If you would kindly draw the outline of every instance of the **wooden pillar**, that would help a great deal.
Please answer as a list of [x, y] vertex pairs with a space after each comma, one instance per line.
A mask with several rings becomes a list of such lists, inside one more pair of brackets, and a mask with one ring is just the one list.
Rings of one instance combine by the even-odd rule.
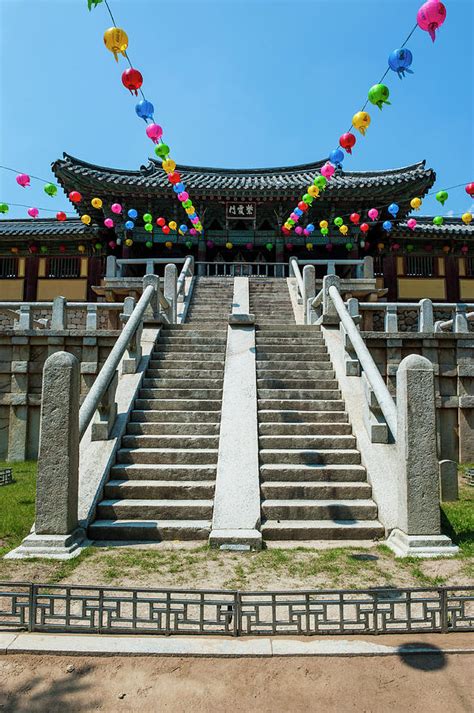
[[92, 291], [92, 286], [97, 286], [100, 284], [102, 267], [102, 259], [99, 257], [89, 257], [88, 267], [87, 288], [87, 301], [97, 301], [97, 295]]
[[383, 255], [383, 267], [384, 287], [388, 289], [387, 297], [387, 301], [397, 301], [398, 297], [397, 271], [396, 266], [396, 255]]
[[36, 301], [37, 297], [38, 267], [39, 269], [39, 256], [35, 254], [30, 254], [25, 261], [24, 299], [27, 302], [31, 302]]
[[459, 258], [451, 254], [445, 255], [445, 270], [446, 292], [446, 298], [448, 302], [460, 302], [459, 269]]

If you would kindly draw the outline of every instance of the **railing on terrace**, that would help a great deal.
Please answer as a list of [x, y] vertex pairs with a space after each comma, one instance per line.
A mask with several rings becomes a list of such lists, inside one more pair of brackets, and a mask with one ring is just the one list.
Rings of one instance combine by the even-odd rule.
[[474, 630], [474, 587], [390, 588], [355, 590], [325, 590], [250, 592], [229, 590], [139, 589], [134, 588], [0, 582], [0, 627], [31, 632], [65, 632], [107, 634], [142, 634], [165, 635], [190, 634], [248, 636], [271, 635], [331, 635], [405, 633], [454, 633]]
[[[68, 312], [84, 313], [84, 330], [95, 330], [100, 329], [101, 315], [107, 315], [108, 326], [103, 328], [119, 328], [118, 318], [124, 307], [124, 303], [98, 303], [68, 302], [62, 297], [58, 297], [52, 302], [0, 302], [0, 317], [7, 317], [15, 330], [27, 330], [35, 328], [46, 329], [57, 329], [61, 330], [70, 328], [68, 316]], [[47, 316], [36, 316], [43, 313]]]
[[209, 277], [274, 277], [287, 277], [289, 273], [289, 267], [287, 263], [247, 262], [196, 262], [198, 275]]
[[157, 274], [162, 278], [167, 264], [183, 265], [189, 259], [193, 260], [192, 256], [188, 256], [181, 258], [142, 258], [118, 259], [113, 256], [108, 256], [106, 266], [106, 278], [113, 278], [133, 277], [138, 279], [149, 274]]
[[[380, 325], [383, 329], [374, 330], [390, 333], [407, 331], [406, 326], [402, 331], [400, 321], [400, 316], [407, 312], [416, 314], [415, 332], [428, 333], [446, 331], [453, 331], [457, 333], [470, 332], [469, 323], [474, 321], [474, 313], [467, 310], [474, 310], [474, 303], [443, 303], [433, 302], [426, 298], [416, 302], [395, 303], [391, 302], [360, 302], [353, 297], [350, 302], [351, 306], [351, 314], [360, 318], [361, 330], [366, 331], [373, 331], [373, 315], [381, 315]], [[451, 318], [447, 320], [440, 319], [443, 314]], [[436, 316], [440, 318], [435, 321]]]

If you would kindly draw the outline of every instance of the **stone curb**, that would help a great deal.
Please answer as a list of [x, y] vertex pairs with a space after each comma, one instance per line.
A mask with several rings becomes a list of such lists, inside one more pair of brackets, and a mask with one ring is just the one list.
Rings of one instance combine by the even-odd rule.
[[359, 640], [333, 640], [321, 639], [306, 641], [279, 638], [241, 639], [194, 637], [115, 636], [78, 634], [59, 634], [0, 633], [0, 654], [36, 654], [98, 656], [165, 656], [198, 657], [227, 657], [231, 658], [250, 657], [319, 656], [334, 657], [378, 656], [425, 654], [474, 654], [474, 647], [455, 647], [433, 649], [433, 645], [411, 643], [406, 645], [391, 646]]

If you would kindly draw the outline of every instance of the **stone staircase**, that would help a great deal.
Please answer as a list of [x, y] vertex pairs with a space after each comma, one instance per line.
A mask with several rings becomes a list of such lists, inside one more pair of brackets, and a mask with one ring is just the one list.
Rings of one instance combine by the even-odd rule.
[[321, 331], [316, 326], [299, 326], [295, 324], [286, 280], [260, 282], [252, 281], [250, 289], [250, 306], [258, 324], [256, 336], [260, 474], [262, 502], [262, 533], [265, 540], [375, 539], [384, 535], [384, 529], [377, 520], [377, 511], [356, 444]]
[[210, 531], [216, 471], [228, 315], [231, 309], [234, 280], [197, 279], [188, 317], [190, 324], [163, 326], [157, 341], [114, 466], [104, 490], [104, 498], [97, 507], [96, 519], [89, 529], [89, 538], [97, 540], [137, 540], [146, 541], [207, 539]]

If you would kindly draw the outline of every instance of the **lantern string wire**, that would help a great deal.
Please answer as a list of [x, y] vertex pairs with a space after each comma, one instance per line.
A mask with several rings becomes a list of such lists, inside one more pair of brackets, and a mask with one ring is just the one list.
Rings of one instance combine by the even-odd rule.
[[[19, 175], [23, 173], [25, 172], [23, 171], [19, 171], [10, 167], [4, 166], [5, 165], [0, 165], [0, 169], [2, 169], [15, 173]], [[50, 183], [51, 181], [52, 180], [47, 180], [43, 178], [29, 174], [28, 174], [30, 178], [32, 178], [36, 180], [38, 180], [44, 183]]]

